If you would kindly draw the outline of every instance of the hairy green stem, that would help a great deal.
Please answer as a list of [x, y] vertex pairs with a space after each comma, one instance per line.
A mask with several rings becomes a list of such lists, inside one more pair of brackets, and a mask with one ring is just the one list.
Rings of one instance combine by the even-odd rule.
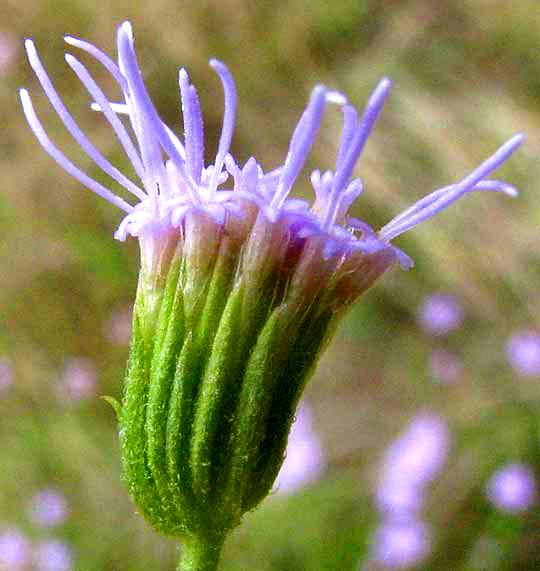
[[224, 533], [223, 535], [212, 535], [208, 537], [195, 536], [191, 536], [183, 540], [181, 548], [179, 565], [176, 571], [217, 571], [218, 565], [225, 537]]

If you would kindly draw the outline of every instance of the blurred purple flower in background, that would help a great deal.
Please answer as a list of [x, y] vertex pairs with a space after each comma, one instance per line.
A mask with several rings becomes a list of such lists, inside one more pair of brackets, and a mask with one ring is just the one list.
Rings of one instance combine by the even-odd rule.
[[513, 369], [523, 376], [531, 376], [540, 375], [540, 333], [531, 330], [519, 332], [511, 336], [507, 344], [506, 351], [506, 355], [509, 363]]
[[418, 520], [410, 520], [406, 522], [386, 522], [377, 528], [372, 539], [372, 561], [390, 568], [406, 568], [420, 563], [427, 555], [430, 549], [430, 534], [425, 524]]
[[455, 298], [446, 294], [437, 293], [426, 297], [419, 309], [417, 318], [419, 324], [424, 331], [429, 334], [439, 336], [445, 335], [461, 326], [463, 322], [464, 316], [462, 308]]
[[16, 45], [12, 38], [8, 37], [4, 32], [0, 32], [0, 73], [6, 71], [10, 66], [13, 62], [15, 58], [17, 50]]
[[404, 568], [418, 563], [427, 556], [430, 549], [429, 533], [426, 526], [418, 516], [422, 506], [424, 489], [435, 477], [446, 461], [450, 444], [450, 435], [446, 424], [441, 417], [426, 412], [417, 416], [406, 430], [393, 442], [384, 455], [377, 494], [377, 507], [383, 519], [372, 537], [368, 562], [395, 568]]
[[8, 390], [8, 389], [13, 383], [13, 372], [10, 364], [8, 360], [4, 358], [0, 358], [0, 394]]
[[489, 481], [487, 487], [487, 496], [494, 506], [503, 511], [512, 513], [516, 513], [527, 510], [535, 503], [536, 497], [536, 481], [532, 470], [526, 465], [519, 463], [514, 463], [506, 466], [495, 472]]
[[45, 541], [37, 545], [34, 554], [35, 571], [71, 571], [72, 567], [72, 552], [70, 547], [63, 542], [56, 540]]
[[131, 339], [133, 306], [129, 305], [123, 308], [115, 310], [111, 315], [106, 325], [105, 334], [108, 340], [115, 345], [128, 345]]
[[463, 374], [464, 369], [462, 360], [455, 355], [443, 349], [439, 349], [432, 352], [429, 359], [429, 367], [430, 373], [434, 378], [437, 381], [441, 383], [451, 383], [457, 381]]
[[58, 491], [53, 489], [46, 489], [37, 493], [31, 498], [29, 508], [29, 517], [34, 524], [41, 527], [53, 527], [62, 524], [66, 519], [68, 511], [67, 501], [64, 495]]
[[421, 509], [422, 501], [422, 492], [421, 487], [412, 484], [406, 480], [402, 482], [397, 474], [390, 477], [384, 477], [377, 491], [377, 506], [379, 511], [384, 515], [393, 519], [406, 519], [417, 513]]
[[416, 417], [406, 431], [394, 441], [385, 454], [382, 467], [380, 482], [377, 493], [377, 502], [379, 510], [383, 513], [395, 517], [408, 517], [420, 508], [422, 488], [431, 481], [442, 467], [447, 457], [450, 439], [446, 424], [440, 417], [427, 413]]
[[15, 528], [7, 528], [0, 532], [0, 571], [17, 571], [22, 570], [27, 563], [29, 558], [29, 540]]
[[76, 357], [78, 358], [70, 358], [66, 363], [60, 385], [60, 395], [63, 400], [70, 402], [76, 402], [89, 399], [95, 396], [97, 384], [97, 374], [96, 367], [90, 359]]
[[298, 409], [296, 419], [292, 426], [287, 446], [286, 457], [275, 482], [274, 487], [278, 493], [293, 493], [319, 477], [324, 469], [324, 461], [318, 436], [312, 427], [311, 412], [307, 404], [301, 403]]

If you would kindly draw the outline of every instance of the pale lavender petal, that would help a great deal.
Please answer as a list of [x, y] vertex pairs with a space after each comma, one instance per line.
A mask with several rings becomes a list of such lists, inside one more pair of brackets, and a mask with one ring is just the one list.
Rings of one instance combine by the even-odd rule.
[[126, 80], [116, 63], [108, 56], [103, 52], [88, 42], [69, 36], [65, 36], [64, 39], [66, 43], [75, 47], [79, 48], [93, 56], [96, 59], [107, 69], [119, 84], [122, 89], [125, 93], [128, 89]]
[[28, 60], [49, 100], [55, 110], [66, 128], [87, 154], [101, 169], [113, 178], [128, 190], [138, 197], [142, 192], [138, 187], [108, 161], [96, 148], [89, 140], [74, 120], [60, 98], [38, 57], [34, 43], [30, 40], [26, 40], [25, 45], [28, 56]]
[[[126, 22], [119, 27], [117, 37], [117, 45], [120, 69], [126, 78], [128, 86], [129, 102], [133, 110], [133, 119], [136, 119], [135, 129], [139, 143], [143, 163], [151, 181], [158, 181], [162, 175], [163, 163], [158, 134], [162, 129], [161, 122], [146, 91], [133, 47], [133, 38], [130, 24]], [[157, 188], [150, 188], [152, 194], [157, 195]]]
[[[384, 240], [388, 241], [407, 231], [445, 208], [464, 194], [474, 188], [484, 177], [488, 175], [499, 166], [517, 149], [524, 139], [524, 134], [517, 134], [510, 139], [491, 156], [475, 169], [460, 182], [435, 192], [439, 192], [433, 201], [433, 194], [426, 197], [408, 209], [414, 214], [406, 217], [400, 215], [401, 223], [396, 223], [397, 217], [380, 230], [379, 236]], [[417, 205], [424, 200], [424, 206], [420, 207]]]
[[[455, 189], [455, 184], [436, 190], [422, 198], [397, 216], [390, 222], [381, 229], [380, 233], [386, 235], [392, 233], [393, 229], [417, 213], [434, 203], [439, 199]], [[511, 185], [497, 180], [482, 180], [473, 187], [467, 190], [467, 192], [486, 190], [505, 193], [509, 196], [514, 197], [519, 194], [518, 190]]]
[[344, 190], [339, 198], [337, 211], [336, 213], [338, 217], [344, 215], [348, 210], [351, 205], [360, 195], [363, 191], [363, 183], [361, 179], [355, 179], [350, 182], [345, 191]]
[[179, 83], [181, 94], [183, 119], [184, 125], [184, 133], [186, 160], [186, 167], [197, 184], [200, 184], [202, 172], [204, 167], [204, 148], [202, 115], [196, 91], [194, 87], [189, 83], [189, 78], [186, 71], [183, 67], [179, 73]]
[[475, 186], [472, 190], [489, 190], [497, 192], [501, 192], [508, 195], [508, 196], [515, 197], [519, 195], [519, 190], [514, 186], [504, 182], [496, 180], [483, 180], [478, 183]]
[[171, 129], [164, 123], [162, 123], [163, 127], [167, 134], [170, 142], [175, 148], [178, 156], [185, 162], [186, 158], [185, 149], [181, 142]]
[[[121, 143], [133, 166], [139, 178], [143, 181], [145, 177], [144, 168], [140, 158], [130, 137], [121, 121], [118, 119], [116, 111], [112, 107], [102, 91], [82, 64], [74, 57], [70, 54], [66, 54], [65, 58], [67, 62], [77, 75], [99, 107], [99, 109], [106, 117]], [[146, 194], [129, 180], [128, 183], [132, 186], [127, 186], [117, 179], [120, 183], [142, 200], [146, 199]]]
[[414, 260], [403, 251], [396, 247], [392, 246], [392, 249], [397, 258], [399, 266], [404, 270], [408, 270], [414, 267]]
[[336, 170], [340, 169], [345, 159], [355, 133], [357, 125], [357, 110], [351, 105], [343, 105], [343, 121], [344, 121], [342, 134], [336, 162]]
[[62, 153], [57, 148], [48, 137], [35, 113], [27, 90], [21, 88], [20, 95], [24, 113], [28, 123], [34, 134], [46, 152], [65, 170], [72, 176], [92, 191], [104, 198], [121, 209], [128, 213], [132, 211], [133, 207], [99, 183], [92, 179], [77, 167]]
[[241, 170], [234, 161], [233, 157], [230, 154], [226, 156], [225, 165], [228, 171], [234, 177], [234, 190], [237, 192], [241, 191], [253, 193], [257, 192], [257, 187], [260, 177], [260, 168], [254, 157], [250, 157]]
[[383, 78], [379, 83], [374, 91], [371, 95], [366, 106], [362, 117], [354, 135], [350, 140], [346, 153], [340, 164], [340, 168], [336, 170], [333, 182], [328, 208], [323, 221], [323, 228], [327, 229], [334, 222], [339, 203], [339, 197], [344, 187], [348, 182], [352, 174], [355, 165], [373, 128], [391, 87], [391, 81], [387, 78]]
[[217, 153], [211, 180], [209, 186], [212, 191], [217, 187], [217, 178], [221, 173], [225, 159], [229, 151], [230, 146], [234, 130], [235, 123], [237, 99], [236, 90], [233, 78], [226, 66], [215, 58], [209, 61], [211, 66], [218, 74], [224, 88], [224, 108], [223, 125]]
[[264, 174], [263, 181], [264, 185], [271, 189], [274, 194], [277, 189], [283, 168], [283, 166], [281, 166], [269, 172]]
[[129, 227], [131, 219], [131, 214], [123, 218], [114, 234], [114, 239], [121, 241], [125, 241], [128, 235], [129, 231]]
[[307, 158], [309, 152], [313, 144], [321, 122], [322, 117], [326, 104], [326, 88], [322, 86], [316, 86], [313, 91], [307, 107], [303, 113], [296, 127], [291, 139], [286, 159], [281, 172], [277, 189], [270, 206], [275, 209], [279, 209], [283, 204]]
[[192, 209], [192, 205], [187, 205], [178, 207], [171, 211], [171, 223], [173, 227], [178, 227], [184, 219], [187, 213]]
[[[177, 153], [185, 162], [185, 152], [184, 147], [174, 132], [162, 121], [162, 126], [168, 136], [170, 141], [176, 148]], [[132, 119], [133, 112], [128, 103], [108, 102], [111, 109], [117, 114], [121, 114], [128, 115]], [[101, 106], [97, 102], [92, 102], [90, 106], [93, 111], [102, 112]]]
[[186, 183], [186, 189], [194, 205], [200, 203], [196, 184], [186, 169], [184, 159], [176, 143], [171, 137], [157, 113], [146, 90], [136, 58], [133, 46], [133, 37], [130, 22], [124, 22], [120, 27], [117, 38], [120, 66], [127, 79], [130, 92], [130, 101], [133, 106], [133, 114], [136, 118], [139, 143], [144, 162], [154, 180], [161, 180], [165, 178], [165, 171], [161, 157], [160, 144], [173, 162]]

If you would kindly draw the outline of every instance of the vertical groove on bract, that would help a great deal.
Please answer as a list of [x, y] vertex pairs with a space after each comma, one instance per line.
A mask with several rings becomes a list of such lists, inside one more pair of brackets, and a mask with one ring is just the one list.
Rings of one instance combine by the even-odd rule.
[[179, 263], [176, 259], [170, 269], [159, 318], [150, 375], [150, 383], [145, 427], [147, 435], [148, 449], [148, 464], [155, 480], [156, 486], [163, 503], [170, 506], [171, 511], [175, 512], [178, 523], [182, 521], [182, 505], [181, 496], [176, 485], [169, 480], [166, 465], [166, 432], [169, 403], [173, 379], [184, 338], [182, 290], [178, 287], [179, 277]]
[[198, 364], [198, 357], [194, 348], [192, 332], [187, 332], [178, 359], [174, 376], [168, 409], [165, 450], [167, 471], [171, 484], [178, 489], [183, 501], [184, 507], [182, 518], [189, 530], [193, 532], [205, 525], [195, 515], [201, 511], [194, 509], [196, 501], [193, 494], [191, 473], [189, 469], [189, 444], [193, 422], [193, 417], [197, 388], [200, 382], [200, 372]]
[[244, 512], [254, 508], [268, 495], [274, 483], [284, 458], [290, 426], [292, 425], [300, 397], [306, 382], [308, 381], [335, 323], [334, 316], [329, 310], [322, 312], [317, 308], [313, 313], [303, 320], [295, 339], [291, 340], [290, 347], [284, 367], [279, 370], [271, 400], [266, 418], [267, 427], [264, 440], [259, 443], [259, 454], [250, 479], [250, 485], [242, 499], [243, 503], [242, 508]]
[[147, 462], [145, 423], [148, 388], [148, 359], [137, 305], [134, 312], [132, 345], [129, 360], [120, 426], [120, 439], [122, 444], [124, 477], [127, 481], [131, 493], [136, 503], [151, 523], [159, 530], [165, 533], [170, 533], [175, 527], [175, 522], [169, 518], [169, 514], [164, 510]]

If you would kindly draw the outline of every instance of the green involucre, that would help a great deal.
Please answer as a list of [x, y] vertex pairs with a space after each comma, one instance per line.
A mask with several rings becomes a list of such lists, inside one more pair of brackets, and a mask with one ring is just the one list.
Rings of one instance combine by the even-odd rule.
[[340, 283], [339, 262], [324, 260], [316, 246], [303, 250], [290, 242], [284, 229], [266, 224], [265, 232], [252, 232], [258, 244], [263, 238], [262, 251], [212, 227], [200, 252], [201, 238], [177, 241], [177, 249], [162, 276], [146, 276], [143, 264], [134, 312], [134, 330], [123, 404], [119, 416], [125, 478], [135, 501], [144, 516], [159, 531], [186, 538], [219, 538], [239, 523], [243, 514], [257, 505], [269, 493], [283, 461], [288, 435], [302, 391], [351, 295], [336, 299], [335, 292]]

